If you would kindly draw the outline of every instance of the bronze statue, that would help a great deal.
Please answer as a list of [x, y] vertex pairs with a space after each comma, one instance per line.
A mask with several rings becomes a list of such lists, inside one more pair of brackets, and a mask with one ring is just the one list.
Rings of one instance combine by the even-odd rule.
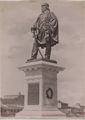
[[[59, 44], [58, 31], [58, 22], [57, 18], [53, 12], [50, 12], [49, 5], [48, 3], [45, 3], [41, 5], [41, 10], [42, 12], [39, 16], [35, 23], [31, 29], [31, 30], [33, 34], [34, 39], [35, 39], [32, 50], [31, 58], [30, 60], [36, 59], [37, 57], [38, 52], [39, 50], [40, 54], [42, 57], [43, 58], [48, 60], [50, 59], [51, 51], [51, 47], [57, 44], [58, 42]], [[45, 54], [44, 58], [41, 52], [39, 49], [39, 47], [44, 48], [46, 47]]]

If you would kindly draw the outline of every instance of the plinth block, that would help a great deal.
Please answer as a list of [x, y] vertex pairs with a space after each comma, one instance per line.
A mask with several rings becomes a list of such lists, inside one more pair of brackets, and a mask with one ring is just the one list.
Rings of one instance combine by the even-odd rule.
[[27, 63], [21, 67], [18, 68], [23, 71], [24, 71], [25, 75], [26, 84], [25, 97], [25, 103], [24, 110], [17, 114], [17, 116], [26, 116], [30, 117], [35, 116], [54, 116], [61, 115], [59, 116], [65, 115], [57, 109], [57, 100], [58, 102], [57, 97], [57, 75], [59, 72], [59, 71], [63, 70], [63, 68], [58, 66], [57, 66], [56, 62], [48, 61], [50, 62], [43, 60], [39, 60], [37, 61], [32, 61]]

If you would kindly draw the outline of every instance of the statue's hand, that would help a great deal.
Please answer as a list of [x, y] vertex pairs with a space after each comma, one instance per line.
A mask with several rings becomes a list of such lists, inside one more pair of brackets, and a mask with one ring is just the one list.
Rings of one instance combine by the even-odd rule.
[[56, 41], [57, 45], [59, 42], [60, 41]]
[[38, 29], [36, 27], [31, 27], [31, 32], [34, 32]]

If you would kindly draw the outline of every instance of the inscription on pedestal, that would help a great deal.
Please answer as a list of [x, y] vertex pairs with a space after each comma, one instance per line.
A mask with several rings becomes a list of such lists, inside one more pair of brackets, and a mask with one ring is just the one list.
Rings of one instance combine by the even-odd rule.
[[39, 83], [29, 83], [28, 86], [28, 105], [38, 105], [39, 103]]

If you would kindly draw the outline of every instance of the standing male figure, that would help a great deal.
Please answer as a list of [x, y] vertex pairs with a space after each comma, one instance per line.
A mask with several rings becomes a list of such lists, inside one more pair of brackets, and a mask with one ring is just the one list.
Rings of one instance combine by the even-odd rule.
[[50, 59], [51, 51], [51, 47], [57, 44], [58, 42], [59, 44], [58, 35], [58, 22], [57, 18], [54, 14], [53, 12], [50, 12], [49, 5], [48, 3], [45, 3], [41, 5], [41, 10], [42, 12], [39, 16], [35, 23], [31, 29], [31, 32], [32, 30], [34, 36], [33, 36], [35, 40], [33, 46], [32, 50], [31, 59], [35, 59], [37, 58], [38, 50], [39, 52], [39, 47], [43, 48], [46, 47], [45, 54], [45, 59], [49, 59], [48, 60]]

